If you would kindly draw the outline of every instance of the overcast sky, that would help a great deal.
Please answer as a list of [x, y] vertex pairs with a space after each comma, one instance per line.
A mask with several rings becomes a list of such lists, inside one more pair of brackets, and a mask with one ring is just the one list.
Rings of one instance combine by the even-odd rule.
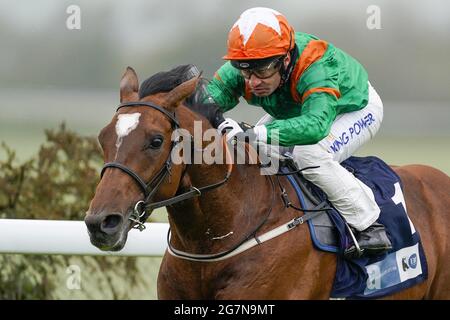
[[[450, 35], [450, 2], [446, 0], [430, 0], [426, 1], [410, 0], [342, 0], [338, 1], [326, 0], [253, 1], [245, 0], [237, 1], [215, 0], [207, 1], [201, 0], [179, 1], [171, 0], [130, 0], [126, 1], [112, 0], [103, 0], [91, 1], [87, 0], [71, 1], [50, 0], [28, 1], [0, 0], [0, 19], [18, 30], [25, 32], [32, 32], [47, 26], [52, 22], [52, 17], [59, 16], [63, 19], [67, 16], [65, 9], [70, 5], [78, 5], [82, 11], [82, 15], [88, 18], [91, 11], [103, 11], [113, 23], [111, 25], [111, 32], [119, 32], [122, 41], [133, 43], [138, 42], [148, 34], [149, 27], [153, 30], [164, 30], [168, 34], [160, 34], [161, 41], [170, 41], [173, 32], [179, 31], [178, 27], [196, 22], [200, 25], [223, 23], [224, 31], [231, 26], [243, 10], [255, 6], [265, 6], [273, 8], [284, 14], [295, 27], [301, 29], [303, 20], [309, 21], [312, 16], [319, 24], [321, 15], [326, 16], [333, 15], [337, 17], [350, 16], [364, 22], [367, 17], [366, 9], [371, 5], [376, 5], [380, 7], [382, 20], [402, 13], [409, 18], [405, 22], [411, 29], [421, 29], [428, 32], [444, 35]], [[156, 32], [151, 35], [159, 34]]]
[[[220, 58], [225, 54], [227, 33], [243, 10], [256, 6], [271, 7], [283, 13], [296, 30], [314, 34], [351, 54], [365, 66], [369, 73], [369, 77], [388, 99], [401, 99], [450, 100], [450, 58], [450, 2], [445, 0], [420, 1], [416, 0], [375, 0], [249, 1], [202, 0], [178, 1], [169, 0], [93, 1], [69, 1], [51, 0], [29, 1], [0, 0], [0, 88], [44, 88], [115, 89], [120, 76], [127, 65], [135, 67], [139, 74], [145, 76], [180, 64], [195, 63], [210, 77], [223, 62]], [[65, 23], [69, 15], [65, 10], [71, 5], [78, 5], [81, 11], [81, 30], [68, 30]], [[370, 16], [366, 9], [375, 4], [380, 10], [380, 29], [370, 29], [366, 26]]]

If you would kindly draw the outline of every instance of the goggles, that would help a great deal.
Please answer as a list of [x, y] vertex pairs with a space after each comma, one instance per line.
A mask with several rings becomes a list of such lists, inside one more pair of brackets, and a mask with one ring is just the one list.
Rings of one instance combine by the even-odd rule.
[[268, 62], [266, 58], [264, 61], [231, 61], [232, 65], [241, 71], [242, 76], [246, 79], [250, 79], [253, 73], [257, 78], [262, 79], [266, 79], [271, 77], [280, 70], [281, 66], [282, 66], [282, 62], [285, 56], [281, 56], [275, 59], [271, 58]]

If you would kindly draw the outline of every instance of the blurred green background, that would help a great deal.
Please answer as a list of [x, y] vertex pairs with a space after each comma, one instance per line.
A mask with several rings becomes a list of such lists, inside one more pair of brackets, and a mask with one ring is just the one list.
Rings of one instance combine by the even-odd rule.
[[[180, 64], [194, 63], [204, 70], [204, 75], [209, 78], [222, 63], [221, 57], [225, 54], [227, 32], [243, 10], [256, 6], [267, 6], [282, 12], [297, 30], [314, 34], [332, 43], [357, 58], [368, 70], [370, 81], [383, 99], [385, 109], [383, 124], [377, 136], [359, 151], [357, 155], [377, 155], [390, 164], [428, 164], [450, 174], [450, 18], [450, 4], [443, 0], [419, 1], [401, 0], [391, 1], [387, 0], [295, 1], [205, 1], [201, 0], [181, 1], [134, 0], [125, 2], [113, 1], [65, 1], [49, 0], [22, 2], [0, 0], [0, 139], [17, 151], [19, 158], [25, 160], [34, 155], [43, 141], [45, 128], [55, 128], [64, 120], [70, 129], [84, 135], [96, 135], [110, 120], [118, 103], [118, 89], [120, 79], [127, 65], [136, 69], [141, 81], [156, 72], [168, 69]], [[139, 258], [143, 265], [142, 269], [148, 280], [147, 286], [129, 297], [134, 298], [156, 298], [156, 277], [160, 258]], [[253, 123], [263, 114], [261, 110], [243, 103], [229, 114], [232, 118]], [[69, 30], [65, 24], [70, 14], [65, 11], [71, 5], [78, 5], [81, 11], [81, 30]], [[366, 11], [371, 4], [380, 9], [380, 29], [368, 29], [367, 22], [371, 15]], [[75, 292], [64, 291], [63, 280], [58, 298], [88, 298], [87, 287]], [[93, 281], [87, 281], [93, 298], [108, 298]], [[165, 211], [161, 210], [153, 216], [159, 221], [166, 221]], [[120, 282], [127, 287], [127, 278], [113, 279]], [[95, 269], [87, 277], [95, 276]]]

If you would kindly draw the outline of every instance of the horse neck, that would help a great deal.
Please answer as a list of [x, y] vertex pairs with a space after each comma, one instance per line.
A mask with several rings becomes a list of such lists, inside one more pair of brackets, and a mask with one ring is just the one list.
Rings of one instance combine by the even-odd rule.
[[[169, 210], [169, 219], [174, 236], [184, 248], [197, 252], [208, 252], [215, 248], [229, 247], [250, 234], [256, 226], [262, 222], [270, 206], [271, 189], [269, 183], [259, 173], [259, 169], [254, 166], [237, 165], [234, 169], [228, 181], [218, 188], [205, 192], [200, 196], [175, 206]], [[181, 188], [187, 190], [190, 186], [199, 187], [213, 184], [223, 179], [226, 172], [226, 165], [191, 165], [183, 179]]]
[[[233, 169], [230, 177], [226, 183], [217, 188], [205, 192], [200, 196], [180, 203], [168, 208], [169, 216], [173, 237], [173, 244], [177, 248], [199, 253], [212, 251], [231, 247], [248, 235], [257, 225], [261, 223], [268, 212], [271, 204], [272, 190], [268, 177], [261, 175], [258, 165], [233, 165]], [[201, 187], [214, 184], [224, 179], [228, 168], [226, 164], [192, 164], [187, 166], [179, 188], [179, 193], [188, 190], [192, 187]], [[205, 128], [209, 127], [208, 123]]]

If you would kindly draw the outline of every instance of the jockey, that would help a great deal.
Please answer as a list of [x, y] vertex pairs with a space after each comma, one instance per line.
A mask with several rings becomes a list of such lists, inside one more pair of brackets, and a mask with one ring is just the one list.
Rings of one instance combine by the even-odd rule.
[[244, 132], [236, 121], [220, 116], [216, 126], [220, 131], [226, 129], [233, 134], [254, 142], [258, 141], [269, 144], [276, 141], [280, 146], [295, 146], [292, 153], [295, 161], [300, 168], [315, 166], [319, 167], [303, 171], [303, 176], [324, 191], [333, 205], [345, 219], [350, 226], [357, 230], [356, 238], [362, 251], [367, 255], [378, 254], [392, 247], [383, 225], [377, 222], [380, 210], [375, 201], [373, 191], [340, 164], [377, 133], [383, 117], [383, 105], [379, 96], [368, 80], [367, 72], [357, 60], [331, 44], [312, 35], [294, 31], [284, 16], [275, 10], [257, 7], [244, 11], [231, 29], [228, 36], [228, 54], [222, 58], [228, 61], [216, 73], [206, 88], [208, 94], [220, 108], [222, 112], [228, 111], [237, 105], [241, 96], [251, 105], [260, 106], [267, 112], [254, 127]]

